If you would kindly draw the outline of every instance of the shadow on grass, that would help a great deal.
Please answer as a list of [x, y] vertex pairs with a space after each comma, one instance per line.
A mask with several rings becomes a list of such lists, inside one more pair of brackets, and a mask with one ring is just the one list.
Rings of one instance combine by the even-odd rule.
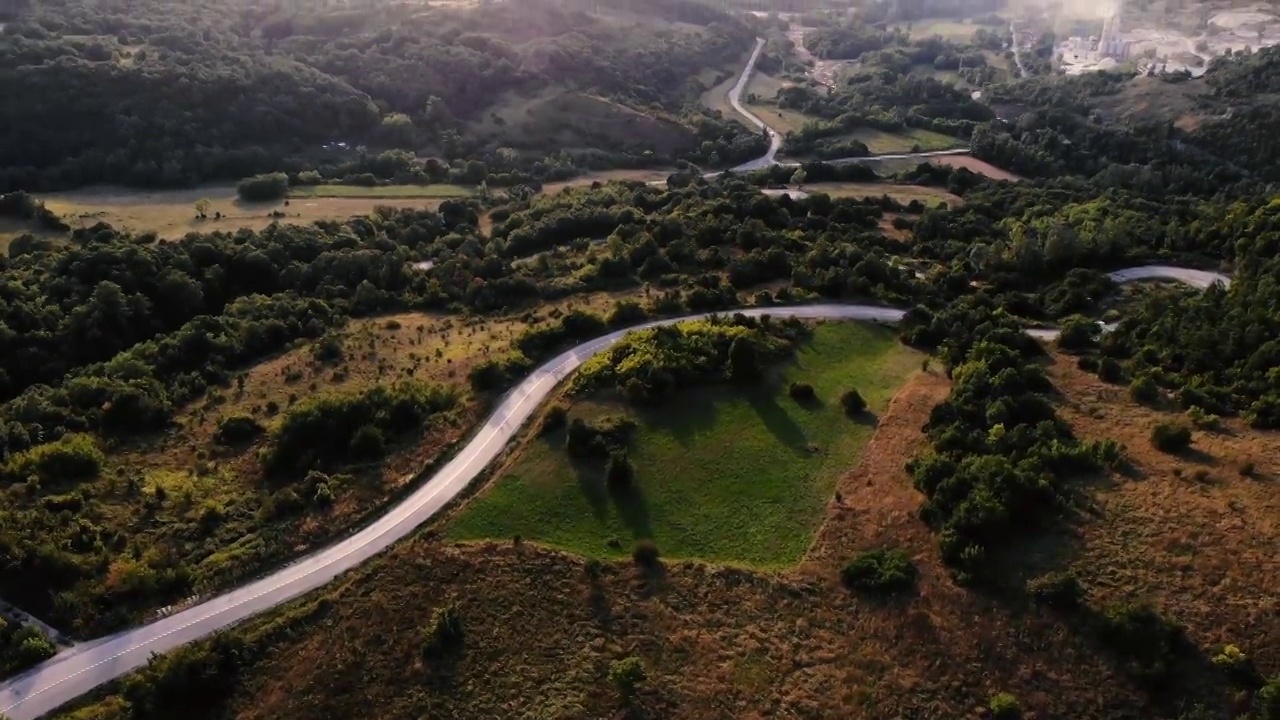
[[[576, 458], [565, 453], [569, 463], [573, 470], [580, 492], [590, 507], [594, 518], [600, 522], [606, 517], [610, 500], [608, 491], [605, 485], [604, 476], [605, 461], [597, 458]], [[564, 453], [563, 447], [558, 451]]]
[[774, 393], [764, 389], [747, 392], [746, 397], [751, 406], [770, 433], [786, 446], [798, 453], [807, 454], [809, 442], [802, 428], [791, 418], [786, 409], [779, 404]]
[[718, 404], [725, 398], [720, 393], [706, 389], [683, 390], [679, 396], [669, 399], [657, 407], [644, 407], [634, 409], [644, 427], [658, 429], [670, 434], [682, 447], [689, 447], [698, 442], [699, 436], [714, 428], [718, 412]]
[[[634, 482], [627, 487], [607, 492], [612, 498], [619, 517], [624, 526], [631, 532], [634, 539], [651, 539], [653, 535], [651, 523], [650, 510], [642, 488]], [[602, 477], [599, 482], [603, 489], [604, 485]]]

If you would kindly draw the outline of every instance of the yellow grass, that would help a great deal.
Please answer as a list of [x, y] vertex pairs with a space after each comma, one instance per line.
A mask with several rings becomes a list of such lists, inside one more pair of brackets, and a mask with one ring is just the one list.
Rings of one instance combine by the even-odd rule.
[[466, 197], [475, 193], [472, 188], [449, 184], [436, 184], [432, 185], [392, 185], [371, 187], [348, 185], [324, 185], [295, 187], [290, 192], [291, 198], [372, 198], [381, 199], [398, 198], [443, 198]]
[[[103, 221], [118, 229], [138, 233], [153, 231], [162, 239], [177, 239], [190, 232], [233, 231], [242, 228], [261, 229], [275, 222], [298, 224], [309, 224], [318, 220], [340, 220], [370, 213], [375, 206], [416, 207], [436, 207], [441, 199], [356, 197], [336, 198], [300, 198], [290, 200], [287, 206], [283, 202], [245, 203], [237, 199], [234, 186], [226, 185], [183, 190], [147, 192], [121, 188], [103, 187], [42, 195], [38, 198], [73, 227], [88, 227]], [[205, 198], [211, 203], [206, 220], [196, 220], [195, 203]], [[272, 217], [274, 211], [283, 212], [285, 217]], [[219, 211], [222, 219], [213, 219]]]
[[567, 180], [543, 184], [543, 190], [544, 194], [553, 195], [566, 188], [588, 186], [596, 182], [605, 183], [616, 181], [637, 181], [644, 182], [665, 181], [668, 176], [677, 171], [674, 167], [663, 169], [626, 169], [601, 171], [580, 176]]

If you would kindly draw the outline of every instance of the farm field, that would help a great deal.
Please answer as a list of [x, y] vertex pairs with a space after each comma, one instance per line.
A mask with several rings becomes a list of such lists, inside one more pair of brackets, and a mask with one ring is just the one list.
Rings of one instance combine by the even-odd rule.
[[[837, 399], [844, 390], [858, 388], [874, 412], [881, 412], [908, 375], [919, 369], [920, 354], [898, 343], [892, 331], [865, 323], [819, 324], [794, 361], [782, 368], [775, 382], [752, 390], [719, 387], [699, 389], [656, 409], [636, 410], [604, 394], [571, 403], [570, 418], [629, 417], [639, 424], [629, 452], [637, 474], [632, 491], [610, 495], [604, 488], [601, 464], [577, 463], [564, 452], [564, 431], [528, 438], [485, 490], [447, 527], [446, 536], [458, 540], [525, 538], [593, 557], [622, 557], [638, 539], [653, 539], [665, 556], [778, 567], [794, 564], [804, 553], [840, 475], [855, 462], [874, 431], [874, 423], [846, 417]], [[815, 388], [819, 402], [805, 407], [788, 396], [790, 382], [808, 382]]]
[[811, 183], [804, 186], [805, 191], [811, 193], [825, 193], [837, 198], [877, 198], [886, 195], [904, 204], [917, 200], [926, 205], [932, 207], [944, 204], [950, 207], [957, 207], [963, 204], [963, 199], [940, 188], [934, 187], [885, 183]]
[[902, 132], [892, 133], [870, 128], [859, 128], [848, 136], [864, 142], [872, 154], [898, 154], [914, 152], [926, 152], [961, 147], [965, 144], [959, 139], [932, 131], [915, 128], [908, 128]]

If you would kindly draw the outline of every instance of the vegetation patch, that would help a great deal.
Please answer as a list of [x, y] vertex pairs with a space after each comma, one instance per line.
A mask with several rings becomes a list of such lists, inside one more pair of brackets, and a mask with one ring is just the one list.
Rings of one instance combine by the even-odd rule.
[[[635, 476], [628, 489], [610, 491], [605, 478], [607, 455], [584, 459], [566, 453], [566, 431], [552, 431], [526, 441], [489, 487], [451, 522], [445, 533], [455, 540], [516, 537], [549, 543], [589, 556], [622, 558], [636, 539], [653, 540], [668, 557], [734, 561], [777, 567], [794, 563], [805, 550], [839, 475], [854, 463], [873, 431], [872, 423], [847, 417], [838, 399], [851, 383], [857, 385], [872, 413], [881, 412], [903, 379], [919, 366], [920, 355], [896, 342], [888, 330], [857, 323], [821, 323], [796, 348], [795, 359], [766, 369], [761, 380], [744, 387], [731, 384], [709, 387], [695, 383], [656, 406], [630, 404], [610, 390], [577, 398], [570, 407], [570, 426], [612, 424], [629, 417], [636, 427], [622, 442]], [[811, 385], [816, 402], [799, 404], [788, 395], [791, 383]], [[617, 376], [609, 373], [603, 387], [615, 386]], [[656, 347], [645, 341], [635, 347]]]
[[908, 555], [900, 550], [892, 549], [881, 549], [864, 553], [850, 561], [841, 572], [841, 581], [850, 589], [881, 593], [898, 593], [910, 590], [916, 585], [917, 569]]

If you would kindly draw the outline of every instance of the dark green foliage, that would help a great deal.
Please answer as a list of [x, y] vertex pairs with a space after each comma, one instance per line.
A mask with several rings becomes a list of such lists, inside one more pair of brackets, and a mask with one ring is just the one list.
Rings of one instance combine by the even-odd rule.
[[851, 589], [881, 593], [896, 593], [911, 590], [916, 584], [917, 570], [909, 556], [902, 551], [894, 549], [881, 549], [864, 553], [849, 562], [841, 571], [841, 579], [845, 586]]
[[605, 470], [605, 476], [607, 487], [615, 493], [630, 489], [634, 481], [634, 469], [627, 453], [623, 451], [615, 451], [610, 454]]
[[608, 326], [605, 320], [593, 314], [575, 310], [565, 315], [555, 324], [525, 331], [517, 341], [515, 346], [527, 357], [536, 361], [550, 356], [553, 352], [576, 342], [592, 339], [604, 334], [607, 330]]
[[1011, 319], [1001, 313], [984, 312], [971, 304], [955, 304], [937, 315], [913, 310], [904, 324], [907, 333], [941, 343], [940, 353], [948, 362], [954, 386], [948, 400], [933, 409], [926, 430], [933, 447], [907, 464], [916, 486], [927, 498], [920, 515], [938, 531], [944, 560], [972, 578], [980, 578], [988, 550], [1005, 546], [1019, 533], [1050, 516], [1063, 501], [1061, 486], [1071, 474], [1096, 471], [1105, 462], [1118, 461], [1120, 447], [1080, 444], [1044, 395], [1053, 388], [1035, 359], [1040, 348], [1025, 345], [1019, 337], [1026, 337]]
[[1130, 385], [1130, 395], [1133, 400], [1145, 405], [1153, 405], [1159, 402], [1161, 398], [1161, 393], [1159, 387], [1149, 375], [1143, 375], [1136, 376]]
[[728, 371], [727, 378], [736, 384], [748, 384], [757, 380], [761, 375], [760, 357], [754, 340], [747, 336], [738, 336], [730, 343], [728, 355]]
[[470, 385], [476, 392], [487, 393], [505, 390], [527, 374], [535, 366], [527, 357], [519, 353], [512, 353], [502, 357], [489, 359], [478, 364], [470, 371], [469, 378]]
[[252, 654], [244, 640], [232, 633], [215, 635], [212, 640], [185, 647], [164, 655], [155, 655], [141, 671], [124, 678], [122, 694], [128, 705], [131, 716], [137, 720], [162, 720], [179, 716], [202, 720], [210, 720], [222, 716], [228, 698], [232, 697], [242, 673], [251, 662]]
[[1098, 361], [1097, 374], [1102, 381], [1113, 384], [1118, 384], [1124, 381], [1124, 370], [1120, 363], [1113, 358], [1109, 357], [1103, 357]]
[[0, 617], [0, 678], [10, 676], [31, 667], [56, 654], [58, 648], [35, 628], [30, 626], [20, 627]]
[[643, 568], [651, 569], [657, 566], [660, 560], [660, 555], [658, 547], [652, 540], [645, 539], [636, 542], [632, 552], [633, 561], [639, 566]]
[[288, 175], [281, 173], [273, 173], [271, 174], [261, 175], [243, 180], [237, 186], [237, 193], [241, 199], [250, 202], [265, 202], [283, 199], [287, 195], [289, 187]]
[[603, 457], [624, 451], [636, 426], [634, 421], [629, 418], [617, 416], [611, 416], [588, 422], [576, 417], [568, 423], [565, 448], [568, 454], [576, 458]]
[[1136, 679], [1147, 684], [1158, 685], [1169, 679], [1181, 645], [1185, 640], [1182, 628], [1164, 619], [1152, 607], [1145, 605], [1120, 605], [1109, 608], [1099, 619], [1098, 638], [1112, 650], [1123, 664], [1124, 670]]
[[383, 454], [387, 439], [394, 439], [418, 429], [435, 415], [453, 407], [458, 398], [450, 389], [406, 381], [391, 387], [380, 386], [358, 394], [341, 394], [322, 396], [305, 401], [286, 412], [265, 459], [265, 466], [273, 473], [294, 472], [351, 460], [377, 459]]
[[462, 647], [465, 637], [465, 633], [462, 615], [457, 605], [450, 603], [435, 610], [426, 632], [422, 647], [422, 657], [428, 661], [438, 660], [445, 656], [456, 652]]
[[648, 319], [648, 314], [639, 303], [632, 301], [618, 301], [614, 306], [607, 318], [607, 323], [610, 327], [617, 328], [629, 327], [640, 323]]
[[1165, 422], [1161, 422], [1154, 427], [1151, 434], [1151, 442], [1154, 447], [1162, 452], [1173, 454], [1182, 453], [1189, 448], [1192, 442], [1192, 434], [1191, 429], [1183, 425]]
[[242, 415], [235, 415], [226, 418], [220, 422], [214, 436], [215, 442], [221, 445], [230, 446], [242, 445], [253, 441], [265, 432], [264, 426], [253, 417]]
[[1267, 681], [1255, 696], [1254, 704], [1259, 720], [1280, 720], [1280, 676], [1276, 676]]
[[867, 404], [865, 400], [856, 389], [851, 389], [842, 393], [840, 400], [842, 407], [847, 415], [854, 416], [861, 414], [867, 410]]
[[1070, 352], [1075, 352], [1088, 350], [1096, 346], [1100, 331], [1097, 323], [1087, 318], [1076, 316], [1069, 318], [1062, 324], [1057, 341], [1058, 346], [1063, 350]]
[[1026, 588], [1029, 595], [1037, 602], [1061, 610], [1073, 610], [1079, 607], [1084, 597], [1084, 589], [1077, 578], [1069, 572], [1053, 572], [1028, 581]]

